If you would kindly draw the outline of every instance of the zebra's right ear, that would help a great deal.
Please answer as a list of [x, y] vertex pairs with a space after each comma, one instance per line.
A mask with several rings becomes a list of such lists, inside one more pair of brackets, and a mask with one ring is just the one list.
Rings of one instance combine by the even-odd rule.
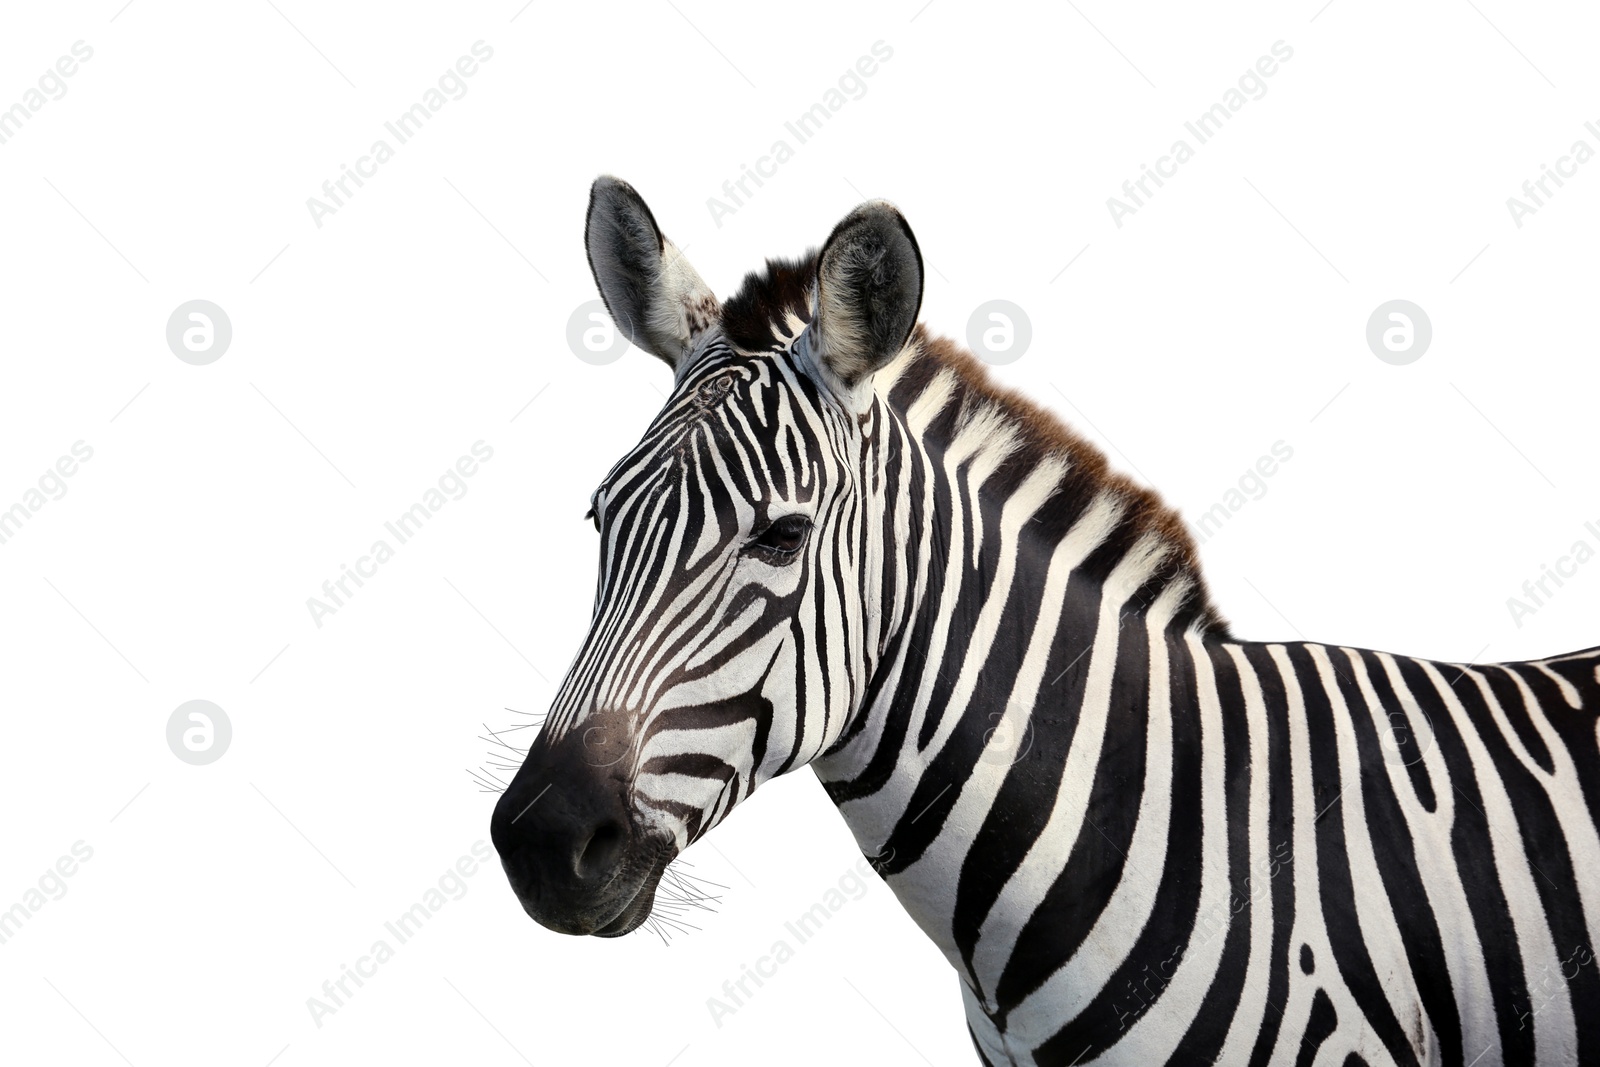
[[698, 339], [719, 317], [721, 304], [680, 252], [660, 231], [648, 206], [629, 184], [611, 176], [602, 176], [593, 183], [586, 221], [585, 238], [588, 261], [603, 300], [615, 324], [634, 345], [653, 354], [678, 370]]

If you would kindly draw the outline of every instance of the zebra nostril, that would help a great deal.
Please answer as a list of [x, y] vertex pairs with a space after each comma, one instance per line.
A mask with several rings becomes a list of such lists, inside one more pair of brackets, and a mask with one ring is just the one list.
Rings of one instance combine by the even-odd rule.
[[625, 846], [626, 835], [622, 826], [614, 821], [607, 821], [597, 827], [576, 857], [575, 870], [579, 877], [586, 880], [609, 874], [613, 870], [620, 859]]

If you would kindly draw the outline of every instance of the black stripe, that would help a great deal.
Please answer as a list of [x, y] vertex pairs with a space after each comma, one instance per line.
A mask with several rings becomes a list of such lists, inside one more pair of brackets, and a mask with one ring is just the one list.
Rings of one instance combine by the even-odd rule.
[[1287, 695], [1277, 667], [1264, 645], [1245, 645], [1241, 650], [1259, 680], [1267, 713], [1267, 771], [1269, 779], [1268, 844], [1269, 875], [1272, 886], [1272, 937], [1266, 998], [1269, 1008], [1264, 1012], [1262, 1026], [1250, 1058], [1250, 1067], [1263, 1067], [1275, 1047], [1287, 998], [1289, 979], [1289, 941], [1294, 919], [1294, 849], [1290, 748], [1287, 724]]
[[1313, 1062], [1321, 1046], [1334, 1031], [1337, 1026], [1337, 1013], [1325, 990], [1319, 988], [1315, 994], [1296, 1060], [1296, 1067], [1309, 1067]]

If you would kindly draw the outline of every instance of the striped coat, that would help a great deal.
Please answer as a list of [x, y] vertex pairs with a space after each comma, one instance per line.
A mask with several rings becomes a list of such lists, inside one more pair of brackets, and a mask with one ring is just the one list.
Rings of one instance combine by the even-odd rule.
[[974, 1044], [986, 1064], [1499, 1064], [1600, 1062], [1600, 973], [1591, 932], [1599, 921], [1600, 649], [1528, 664], [1465, 666], [1313, 644], [1239, 642], [1209, 602], [1185, 527], [1154, 495], [1110, 472], [1099, 453], [1026, 399], [995, 386], [972, 357], [914, 325], [921, 292], [921, 256], [901, 216], [881, 203], [858, 208], [811, 258], [770, 264], [724, 305], [713, 298], [626, 185], [602, 178], [590, 203], [590, 263], [618, 326], [673, 367], [676, 388], [659, 418], [594, 494], [602, 557], [594, 618], [538, 741], [497, 807], [491, 830], [513, 887], [531, 917], [561, 932], [617, 936], [645, 922], [663, 869], [766, 779], [810, 763], [879, 874], [956, 971]]

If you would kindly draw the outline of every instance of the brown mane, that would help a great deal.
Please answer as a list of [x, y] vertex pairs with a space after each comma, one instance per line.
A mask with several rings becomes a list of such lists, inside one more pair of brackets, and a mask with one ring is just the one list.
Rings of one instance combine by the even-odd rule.
[[[1021, 461], [1006, 464], [1020, 471], [1048, 455], [1067, 459], [1059, 497], [1086, 502], [1101, 493], [1114, 494], [1126, 507], [1122, 527], [1132, 535], [1154, 534], [1170, 552], [1164, 569], [1169, 578], [1184, 577], [1193, 582], [1193, 591], [1181, 615], [1207, 637], [1228, 638], [1228, 625], [1212, 603], [1201, 573], [1196, 545], [1181, 516], [1156, 493], [1111, 468], [1103, 452], [1067, 426], [1055, 413], [1022, 393], [995, 382], [987, 366], [955, 341], [933, 335], [919, 323], [900, 358], [883, 373], [896, 372], [891, 394], [907, 389], [913, 397], [941, 370], [952, 370], [960, 381], [960, 412], [968, 413], [986, 406], [1002, 412], [1022, 443], [1015, 456]], [[784, 344], [775, 331], [791, 314], [807, 322], [811, 317], [817, 253], [813, 250], [800, 260], [768, 259], [765, 273], [748, 273], [738, 292], [723, 305], [721, 319], [724, 335], [737, 349], [752, 353], [769, 351]]]

